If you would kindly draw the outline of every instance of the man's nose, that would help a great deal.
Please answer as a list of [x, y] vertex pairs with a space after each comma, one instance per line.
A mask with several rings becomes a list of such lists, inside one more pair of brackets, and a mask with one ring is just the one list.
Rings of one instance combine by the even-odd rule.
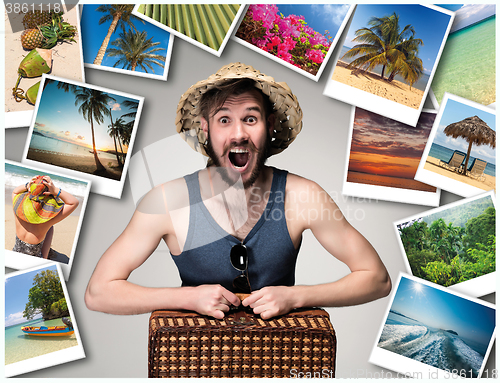
[[249, 136], [248, 135], [248, 131], [243, 121], [239, 120], [238, 119], [233, 126], [232, 133], [232, 139], [237, 142], [247, 140]]

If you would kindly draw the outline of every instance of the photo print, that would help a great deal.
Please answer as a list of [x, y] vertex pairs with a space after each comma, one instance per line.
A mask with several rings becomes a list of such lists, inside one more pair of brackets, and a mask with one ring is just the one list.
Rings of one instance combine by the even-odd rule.
[[380, 330], [370, 356], [369, 362], [413, 378], [427, 379], [476, 378], [481, 377], [495, 338], [495, 321], [496, 311], [495, 306], [487, 302], [466, 296], [442, 287], [401, 273], [393, 290], [391, 301], [385, 315], [385, 319]]
[[383, 5], [361, 4], [356, 6], [344, 44], [323, 93], [325, 95], [412, 126], [416, 126], [428, 93], [433, 76], [454, 17], [451, 11], [431, 5]]
[[426, 110], [422, 112], [416, 127], [407, 125], [360, 108], [352, 107], [351, 120], [351, 132], [347, 157], [342, 194], [351, 196], [373, 198], [395, 202], [399, 202], [433, 206], [439, 206], [440, 190], [433, 186], [414, 180], [415, 174], [432, 127], [436, 115], [434, 111]]
[[6, 274], [5, 279], [5, 376], [10, 377], [80, 359], [85, 358], [84, 350], [65, 283], [61, 275], [60, 264], [41, 266], [21, 271]]
[[496, 210], [494, 193], [490, 191], [475, 197], [460, 200], [456, 202], [406, 218], [394, 223], [395, 230], [408, 273], [414, 276], [473, 297], [479, 297], [496, 292], [496, 256], [495, 252], [496, 236]]
[[[84, 216], [91, 186], [91, 182], [75, 178], [69, 178], [59, 174], [51, 173], [29, 166], [6, 160], [5, 165], [5, 266], [15, 269], [20, 270], [56, 262], [60, 264], [65, 280], [69, 279], [80, 231]], [[40, 199], [35, 192], [25, 192], [26, 185], [38, 176], [48, 177], [57, 189], [69, 194], [66, 201], [51, 195], [42, 197], [40, 203], [31, 201]], [[50, 216], [43, 217], [44, 211], [55, 210]], [[27, 250], [23, 243], [29, 243]], [[42, 246], [35, 246], [41, 242]]]
[[171, 33], [176, 36], [194, 45], [219, 57], [222, 53], [245, 7], [244, 5], [236, 4], [137, 4], [134, 8], [132, 14]]
[[318, 81], [355, 7], [354, 5], [344, 4], [250, 4], [239, 26], [233, 39], [247, 47], [313, 80]]
[[143, 104], [144, 98], [87, 84], [77, 83], [51, 76], [43, 75], [41, 86], [42, 91], [37, 102], [35, 115], [29, 133], [23, 156], [23, 163], [36, 164], [46, 170], [53, 170], [70, 177], [76, 176], [92, 181], [92, 192], [120, 199], [123, 188]]
[[470, 197], [491, 190], [495, 190], [496, 180], [496, 124], [495, 111], [491, 108], [451, 94], [445, 93], [442, 103], [435, 121], [416, 174], [415, 179], [435, 186], [464, 197]]
[[[31, 124], [42, 73], [47, 73], [80, 82], [85, 82], [83, 58], [81, 43], [80, 22], [78, 7], [75, 7], [61, 15], [57, 12], [61, 7], [54, 8], [50, 11], [44, 10], [43, 14], [30, 12], [30, 7], [24, 7], [25, 12], [11, 12], [5, 19], [5, 118], [4, 123], [6, 128], [27, 127]], [[54, 34], [54, 25], [38, 25], [52, 23], [61, 27], [57, 33], [57, 41], [48, 41], [47, 37]]]
[[[81, 26], [83, 38], [83, 54], [85, 67], [167, 81], [169, 66], [173, 43], [173, 36], [168, 32], [132, 14], [134, 4], [122, 4], [104, 5], [84, 4], [82, 8], [82, 17]], [[116, 26], [112, 21], [114, 16], [118, 11], [123, 13]], [[106, 40], [109, 34], [110, 39]]]
[[437, 103], [441, 104], [445, 91], [470, 100], [485, 105], [494, 105], [496, 101], [496, 60], [496, 30], [495, 26], [496, 12], [496, 4], [447, 4], [439, 6], [455, 12], [455, 18], [432, 83], [430, 94], [435, 98]]

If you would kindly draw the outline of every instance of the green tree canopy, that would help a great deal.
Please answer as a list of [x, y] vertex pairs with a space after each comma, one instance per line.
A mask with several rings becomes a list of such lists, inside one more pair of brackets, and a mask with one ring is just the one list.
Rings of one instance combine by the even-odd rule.
[[41, 313], [45, 319], [51, 314], [51, 307], [56, 302], [61, 302], [59, 307], [65, 307], [65, 311], [61, 313], [65, 315], [68, 311], [61, 283], [57, 273], [51, 270], [44, 270], [36, 274], [33, 280], [33, 287], [29, 290], [28, 301], [22, 316], [29, 320], [33, 319], [34, 316]]
[[483, 214], [469, 220], [466, 224], [464, 243], [466, 249], [479, 249], [478, 244], [486, 245], [488, 243], [490, 235], [495, 235], [495, 229], [496, 211], [494, 207], [490, 207], [485, 210]]

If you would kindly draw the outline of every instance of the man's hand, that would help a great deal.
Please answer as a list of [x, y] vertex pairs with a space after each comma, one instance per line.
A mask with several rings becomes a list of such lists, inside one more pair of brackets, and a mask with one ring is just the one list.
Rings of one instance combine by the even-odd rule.
[[291, 287], [281, 286], [268, 286], [256, 291], [255, 291], [248, 297], [241, 302], [245, 306], [250, 306], [255, 314], [260, 314], [262, 319], [268, 319], [280, 315], [286, 314], [296, 307], [295, 300], [295, 295]]
[[233, 293], [219, 285], [201, 285], [193, 288], [192, 293], [191, 309], [203, 315], [208, 315], [218, 319], [224, 318], [224, 313], [230, 310], [230, 305], [239, 306], [241, 302], [239, 298]]

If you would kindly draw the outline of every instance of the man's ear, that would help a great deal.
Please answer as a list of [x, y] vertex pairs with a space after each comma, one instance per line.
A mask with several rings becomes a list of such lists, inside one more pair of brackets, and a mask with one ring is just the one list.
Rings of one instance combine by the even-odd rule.
[[276, 118], [275, 114], [273, 113], [271, 113], [267, 118], [268, 129], [272, 137], [272, 135], [273, 135]]
[[200, 123], [201, 129], [202, 129], [204, 133], [206, 138], [208, 137], [208, 123], [204, 117], [201, 117], [200, 119]]

